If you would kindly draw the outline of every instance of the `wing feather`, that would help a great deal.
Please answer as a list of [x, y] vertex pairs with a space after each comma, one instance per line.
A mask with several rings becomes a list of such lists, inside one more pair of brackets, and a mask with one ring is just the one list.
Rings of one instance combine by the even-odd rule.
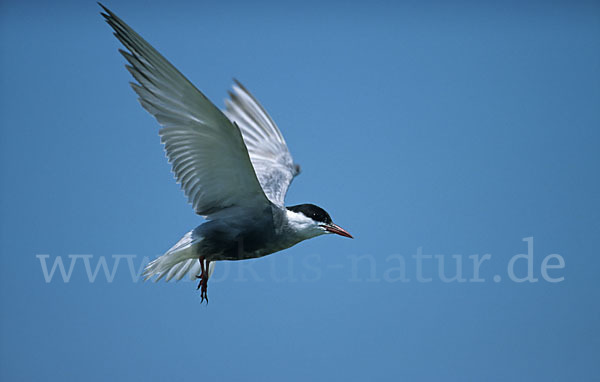
[[[128, 51], [119, 50], [128, 62], [127, 68], [137, 83], [131, 83], [132, 87], [139, 97], [140, 104], [154, 116], [162, 127], [159, 131], [160, 136], [173, 171], [184, 192], [198, 214], [206, 216], [231, 206], [257, 207], [269, 203], [255, 172], [247, 149], [239, 127], [211, 102], [156, 50], [124, 22], [108, 9], [102, 6], [106, 13], [102, 13], [108, 24], [114, 29], [114, 34]], [[173, 269], [168, 277], [174, 277], [179, 269]]]
[[257, 177], [265, 194], [273, 204], [283, 207], [286, 193], [294, 177], [300, 173], [300, 167], [294, 163], [285, 141], [280, 131], [267, 112], [243, 85], [236, 80], [233, 89], [229, 94], [231, 98], [226, 100], [226, 109], [224, 113], [239, 126]]

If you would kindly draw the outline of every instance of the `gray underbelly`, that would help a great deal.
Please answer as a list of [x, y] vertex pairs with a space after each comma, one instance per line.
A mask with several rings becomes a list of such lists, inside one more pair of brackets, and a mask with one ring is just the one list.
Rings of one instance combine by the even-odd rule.
[[198, 243], [197, 248], [198, 254], [209, 260], [240, 260], [265, 256], [284, 248], [278, 248], [272, 244], [278, 242], [276, 233], [272, 224], [267, 221], [260, 224], [253, 224], [240, 226], [229, 222], [210, 221], [198, 227], [194, 231], [194, 235], [199, 236], [202, 238]]

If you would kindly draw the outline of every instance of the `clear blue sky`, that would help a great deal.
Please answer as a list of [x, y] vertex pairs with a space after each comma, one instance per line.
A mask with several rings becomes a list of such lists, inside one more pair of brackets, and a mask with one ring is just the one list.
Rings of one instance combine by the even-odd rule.
[[[592, 380], [600, 374], [600, 304], [599, 272], [600, 202], [600, 7], [597, 2], [368, 2], [364, 4], [205, 2], [106, 2], [108, 6], [165, 55], [220, 107], [234, 76], [255, 94], [279, 125], [303, 173], [292, 183], [287, 204], [311, 202], [323, 207], [357, 238], [319, 237], [267, 258], [218, 266], [209, 287], [210, 305], [201, 305], [194, 283], [134, 283], [126, 264], [161, 255], [188, 230], [201, 223], [174, 182], [157, 135], [158, 125], [138, 104], [116, 42], [94, 2], [3, 2], [0, 6], [0, 270], [0, 380], [156, 380], [373, 380]], [[38, 254], [51, 266], [59, 255], [69, 267], [71, 255], [87, 255], [93, 270], [103, 255], [111, 268], [116, 255], [136, 255], [121, 260], [112, 283], [101, 273], [90, 283], [81, 257], [76, 261], [68, 283], [57, 272], [47, 284]], [[534, 237], [533, 282], [511, 282], [506, 269], [512, 256], [527, 253], [527, 237]], [[421, 273], [433, 281], [419, 283], [415, 257], [419, 247], [423, 255], [443, 255], [446, 274], [453, 275], [454, 255], [462, 259], [464, 282], [445, 282], [438, 277], [439, 258], [423, 260]], [[560, 254], [565, 266], [547, 273], [563, 282], [547, 282], [540, 273], [543, 260], [549, 254]], [[473, 282], [472, 255], [492, 255], [479, 269], [483, 282]], [[401, 259], [405, 260], [405, 283], [393, 278]], [[527, 261], [517, 260], [514, 272], [521, 278], [527, 273]]]

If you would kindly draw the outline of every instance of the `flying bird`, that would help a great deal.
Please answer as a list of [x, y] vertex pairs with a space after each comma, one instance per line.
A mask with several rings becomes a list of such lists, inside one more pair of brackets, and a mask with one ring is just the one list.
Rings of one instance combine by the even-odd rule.
[[207, 284], [216, 261], [258, 258], [290, 247], [304, 240], [325, 234], [335, 234], [352, 238], [348, 232], [335, 224], [325, 210], [313, 204], [304, 204], [288, 207], [284, 206], [284, 200], [288, 187], [301, 168], [294, 162], [281, 132], [266, 111], [246, 88], [236, 80], [224, 110], [219, 109], [156, 50], [123, 21], [100, 3], [104, 11], [102, 15], [126, 50], [119, 50], [128, 62], [126, 67], [137, 82], [130, 83], [143, 108], [153, 115], [161, 126], [159, 133], [174, 175], [197, 214], [205, 218], [205, 222], [183, 236], [172, 248], [146, 266], [143, 275], [145, 280], [151, 279], [180, 280], [188, 273], [191, 279], [198, 278], [202, 302], [207, 300]]

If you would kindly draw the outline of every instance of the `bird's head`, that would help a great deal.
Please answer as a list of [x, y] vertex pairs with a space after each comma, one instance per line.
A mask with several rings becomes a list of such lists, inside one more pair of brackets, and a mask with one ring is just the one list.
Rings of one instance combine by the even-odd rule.
[[295, 230], [308, 238], [318, 236], [324, 234], [336, 234], [350, 238], [354, 238], [347, 231], [332, 222], [330, 215], [324, 209], [312, 204], [302, 204], [294, 206], [287, 207], [288, 212], [287, 215], [289, 224]]

